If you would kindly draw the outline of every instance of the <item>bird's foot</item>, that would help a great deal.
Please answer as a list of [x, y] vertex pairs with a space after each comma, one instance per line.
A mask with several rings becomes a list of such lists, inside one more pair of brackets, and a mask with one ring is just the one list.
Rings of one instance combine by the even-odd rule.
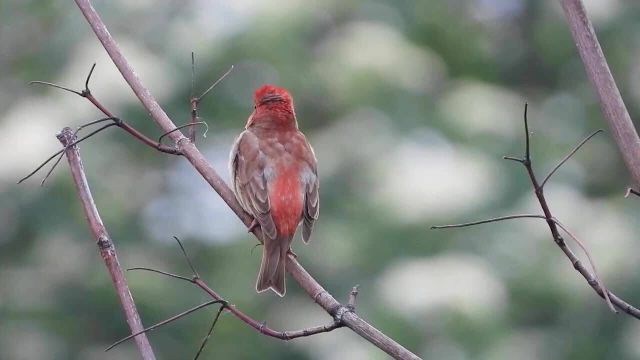
[[298, 258], [297, 254], [294, 252], [293, 251], [290, 247], [289, 250], [288, 249], [287, 254], [292, 256], [296, 259]]

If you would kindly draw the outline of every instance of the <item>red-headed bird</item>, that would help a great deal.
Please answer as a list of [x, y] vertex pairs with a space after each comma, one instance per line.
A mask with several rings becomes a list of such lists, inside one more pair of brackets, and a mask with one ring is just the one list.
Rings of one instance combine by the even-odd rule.
[[286, 89], [271, 85], [263, 85], [256, 90], [253, 97], [255, 111], [249, 116], [245, 129], [236, 140], [230, 154], [230, 169], [233, 189], [237, 198], [243, 209], [254, 217], [252, 227], [260, 225], [264, 246], [261, 264], [255, 289], [259, 292], [271, 289], [281, 296], [285, 296], [285, 263], [297, 227], [302, 221], [302, 238], [305, 243], [309, 241], [312, 230], [319, 213], [319, 181], [317, 173], [317, 161], [312, 148], [303, 133], [299, 131], [291, 95]]

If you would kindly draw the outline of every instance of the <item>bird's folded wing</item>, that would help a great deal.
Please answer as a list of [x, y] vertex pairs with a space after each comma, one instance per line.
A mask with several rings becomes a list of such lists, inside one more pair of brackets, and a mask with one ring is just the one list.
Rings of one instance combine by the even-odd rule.
[[277, 237], [276, 227], [270, 212], [270, 204], [268, 194], [267, 182], [264, 176], [265, 172], [266, 161], [265, 156], [260, 149], [257, 137], [249, 131], [244, 131], [238, 138], [235, 143], [231, 153], [230, 166], [234, 191], [238, 200], [244, 209], [256, 219], [260, 226], [264, 235], [269, 239], [273, 240]]

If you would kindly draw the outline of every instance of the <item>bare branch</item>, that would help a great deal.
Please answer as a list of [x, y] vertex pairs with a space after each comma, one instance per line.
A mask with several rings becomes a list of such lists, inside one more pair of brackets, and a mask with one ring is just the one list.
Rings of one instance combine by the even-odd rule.
[[[74, 135], [72, 130], [67, 127], [58, 134], [58, 138], [64, 147], [77, 193], [82, 204], [84, 212], [92, 234], [97, 242], [98, 248], [110, 275], [130, 329], [135, 334], [143, 329], [142, 323], [118, 260], [115, 247], [103, 224], [90, 191], [86, 178], [78, 147], [74, 143]], [[155, 356], [145, 334], [135, 335], [135, 341], [143, 360], [154, 360]]]
[[588, 78], [597, 94], [602, 112], [629, 172], [633, 179], [636, 189], [640, 184], [640, 140], [608, 65], [592, 25], [581, 0], [560, 0], [566, 19], [579, 54], [583, 63]]

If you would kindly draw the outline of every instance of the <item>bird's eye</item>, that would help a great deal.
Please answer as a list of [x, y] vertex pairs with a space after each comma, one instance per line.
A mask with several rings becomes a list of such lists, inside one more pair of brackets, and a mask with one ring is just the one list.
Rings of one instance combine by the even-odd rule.
[[254, 105], [254, 109], [258, 108], [257, 107], [257, 105]]

